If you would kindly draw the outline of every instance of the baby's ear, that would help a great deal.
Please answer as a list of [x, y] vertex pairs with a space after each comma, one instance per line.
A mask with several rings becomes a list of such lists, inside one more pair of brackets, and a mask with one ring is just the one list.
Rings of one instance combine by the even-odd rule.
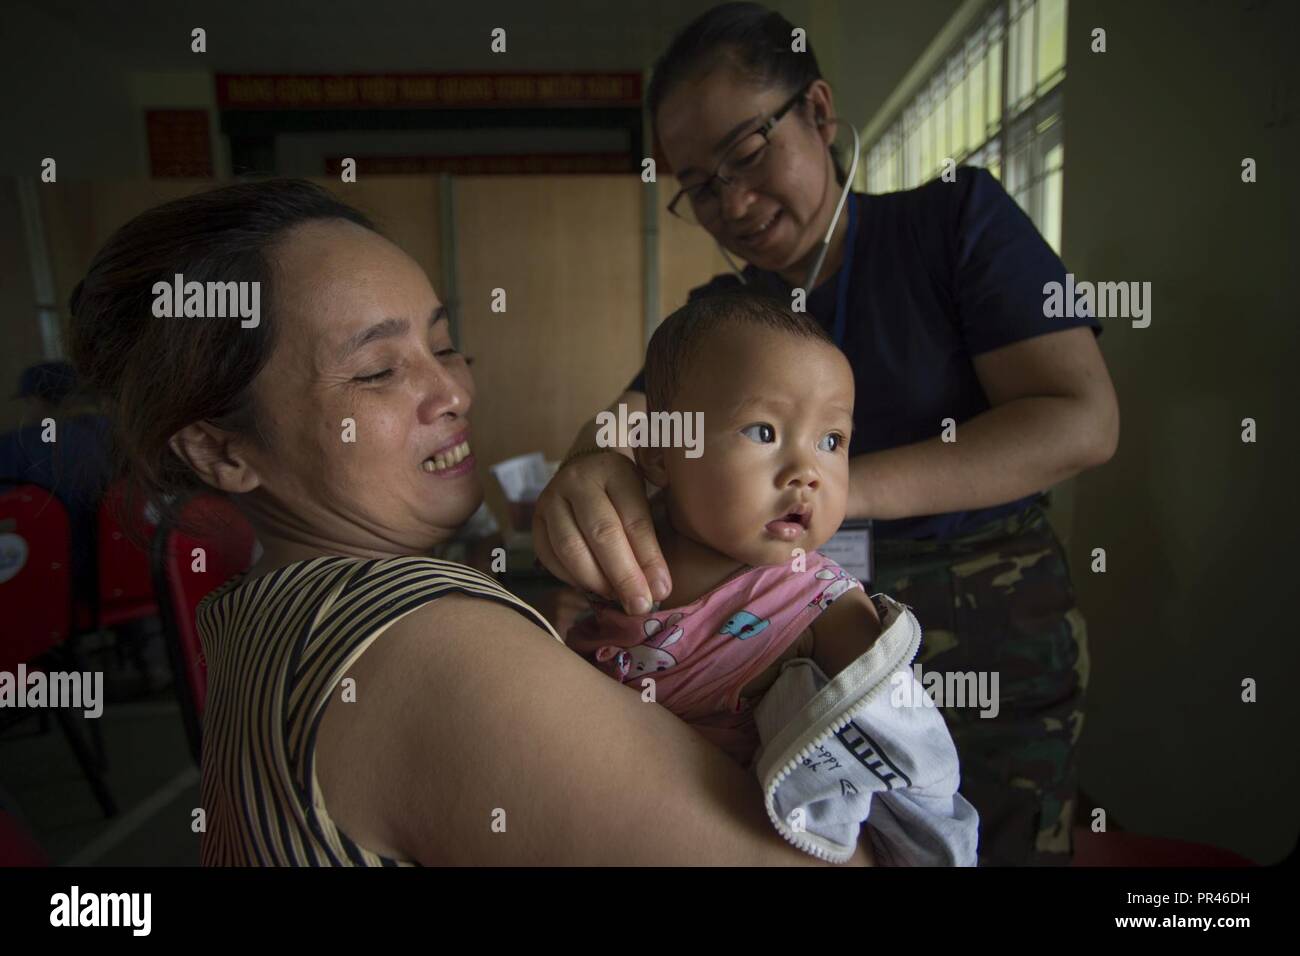
[[665, 453], [663, 448], [651, 447], [635, 447], [633, 451], [636, 462], [647, 480], [659, 488], [664, 488], [668, 486], [668, 476], [664, 461]]

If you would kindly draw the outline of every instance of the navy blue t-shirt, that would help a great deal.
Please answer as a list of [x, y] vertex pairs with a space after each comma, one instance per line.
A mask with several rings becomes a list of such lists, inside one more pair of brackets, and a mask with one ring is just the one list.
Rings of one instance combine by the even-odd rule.
[[[982, 168], [959, 167], [955, 182], [936, 180], [912, 190], [880, 195], [854, 194], [856, 233], [849, 280], [843, 348], [855, 372], [856, 393], [851, 455], [906, 445], [939, 436], [944, 418], [952, 417], [959, 424], [990, 408], [970, 357], [1041, 334], [1087, 325], [1100, 337], [1101, 325], [1094, 317], [1045, 318], [1045, 283], [1065, 281], [1066, 268], [1021, 209], [992, 175]], [[877, 539], [950, 539], [995, 519], [1022, 510], [1041, 492], [1000, 506], [875, 522]], [[839, 273], [823, 279], [807, 298], [806, 310], [831, 333], [834, 323]], [[791, 302], [792, 287], [777, 274], [750, 267], [744, 272], [749, 287]], [[691, 298], [741, 286], [736, 275], [721, 275], [689, 293]], [[643, 372], [627, 388], [644, 392]]]

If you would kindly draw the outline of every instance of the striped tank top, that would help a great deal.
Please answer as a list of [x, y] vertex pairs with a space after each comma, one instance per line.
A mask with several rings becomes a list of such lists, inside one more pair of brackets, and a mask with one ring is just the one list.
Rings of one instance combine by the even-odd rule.
[[314, 769], [316, 735], [329, 700], [352, 663], [399, 618], [450, 592], [497, 601], [514, 609], [560, 641], [546, 619], [491, 578], [468, 567], [432, 558], [414, 557], [369, 560], [345, 557], [323, 557], [288, 565], [249, 581], [237, 576], [206, 597], [198, 606], [197, 621], [208, 672], [208, 695], [203, 719], [201, 797], [207, 822], [200, 845], [202, 865], [400, 866], [413, 861], [390, 859], [357, 844], [329, 817]]

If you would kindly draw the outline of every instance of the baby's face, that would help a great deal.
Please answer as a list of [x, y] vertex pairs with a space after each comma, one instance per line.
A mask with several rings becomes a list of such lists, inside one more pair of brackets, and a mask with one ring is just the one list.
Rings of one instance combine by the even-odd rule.
[[853, 374], [844, 354], [828, 343], [775, 330], [738, 326], [713, 333], [695, 356], [672, 404], [674, 410], [703, 412], [703, 454], [697, 458], [686, 458], [683, 449], [669, 449], [664, 457], [673, 527], [695, 540], [752, 566], [792, 562], [796, 547], [807, 553], [823, 545], [835, 532], [845, 517], [849, 472], [848, 449], [855, 392]]

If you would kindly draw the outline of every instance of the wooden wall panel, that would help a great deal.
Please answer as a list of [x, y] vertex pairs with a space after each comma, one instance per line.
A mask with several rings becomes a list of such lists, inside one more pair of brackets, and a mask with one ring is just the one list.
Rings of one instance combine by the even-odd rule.
[[[562, 457], [582, 422], [615, 398], [640, 366], [643, 356], [642, 183], [634, 176], [466, 177], [455, 182], [455, 215], [462, 346], [476, 360], [473, 369], [478, 391], [475, 409], [475, 453], [484, 468], [490, 503], [503, 516], [498, 488], [486, 471], [488, 465], [522, 453], [542, 450], [551, 460]], [[491, 312], [492, 289], [506, 291], [506, 312]]]
[[655, 324], [684, 304], [691, 289], [706, 282], [715, 275], [731, 271], [710, 235], [701, 227], [686, 223], [668, 212], [665, 204], [676, 189], [675, 180], [665, 180], [658, 211], [659, 247], [659, 295], [662, 314], [656, 318]]

